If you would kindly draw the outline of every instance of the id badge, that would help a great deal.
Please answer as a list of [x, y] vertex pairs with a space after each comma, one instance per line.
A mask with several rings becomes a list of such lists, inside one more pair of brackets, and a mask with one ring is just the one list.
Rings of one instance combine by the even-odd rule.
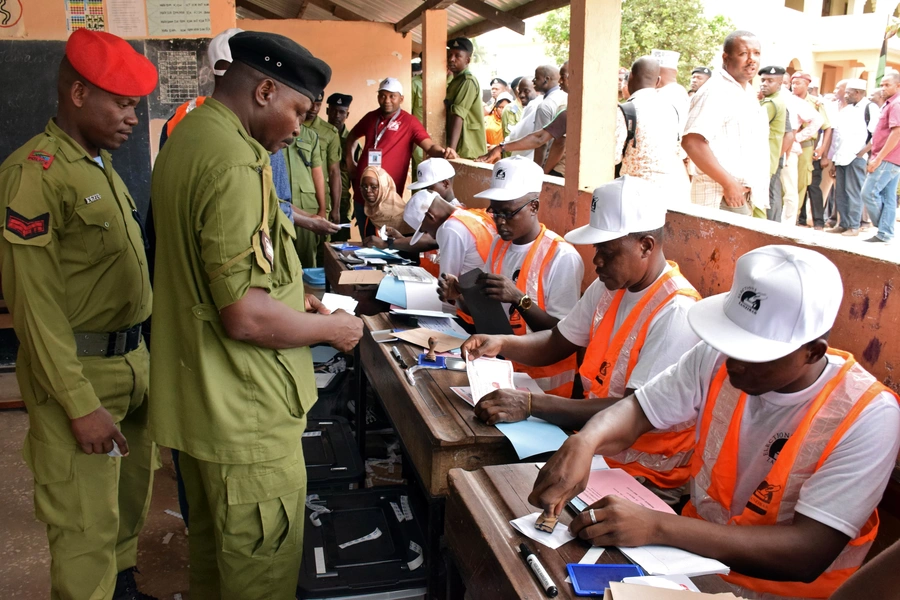
[[380, 167], [382, 163], [382, 150], [368, 150], [368, 165]]

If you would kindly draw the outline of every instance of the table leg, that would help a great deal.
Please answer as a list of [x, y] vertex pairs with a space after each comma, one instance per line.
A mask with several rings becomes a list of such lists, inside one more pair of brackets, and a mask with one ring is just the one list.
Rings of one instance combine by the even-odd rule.
[[361, 458], [365, 463], [366, 455], [366, 424], [367, 402], [367, 377], [362, 363], [359, 345], [357, 345], [354, 351], [354, 357], [356, 369], [357, 381], [356, 416], [356, 433], [359, 452]]

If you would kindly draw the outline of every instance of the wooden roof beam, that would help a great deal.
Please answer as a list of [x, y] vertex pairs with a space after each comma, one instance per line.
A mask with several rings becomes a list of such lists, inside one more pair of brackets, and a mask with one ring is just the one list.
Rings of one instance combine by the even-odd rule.
[[394, 28], [396, 32], [406, 34], [421, 23], [424, 12], [428, 10], [436, 10], [445, 9], [458, 2], [456, 0], [425, 0], [423, 3], [395, 24]]
[[[519, 19], [524, 20], [570, 4], [570, 0], [532, 0], [532, 1], [511, 10], [505, 13]], [[485, 20], [465, 27], [462, 27], [449, 33], [447, 37], [466, 37], [471, 38], [497, 29], [502, 26], [490, 20], [486, 19]]]
[[332, 0], [309, 0], [309, 4], [314, 5], [327, 11], [335, 17], [341, 20], [348, 21], [371, 21], [371, 19], [365, 17], [331, 1]]
[[265, 19], [283, 19], [287, 17], [273, 12], [254, 4], [251, 0], [236, 0], [236, 6], [249, 11]]
[[480, 0], [457, 0], [457, 5], [483, 17], [488, 21], [498, 26], [510, 29], [521, 35], [524, 35], [526, 26], [523, 20], [507, 12], [501, 11]]

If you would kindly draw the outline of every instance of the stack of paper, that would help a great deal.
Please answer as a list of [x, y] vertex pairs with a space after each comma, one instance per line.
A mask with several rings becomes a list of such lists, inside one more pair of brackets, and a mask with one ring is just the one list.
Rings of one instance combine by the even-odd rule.
[[321, 303], [328, 309], [333, 312], [337, 310], [341, 309], [350, 314], [355, 316], [355, 310], [358, 304], [357, 300], [350, 296], [331, 293], [325, 293], [322, 298]]
[[436, 280], [427, 283], [405, 282], [391, 276], [386, 276], [381, 280], [376, 296], [378, 300], [410, 310], [442, 312], [442, 304], [438, 296]]
[[621, 551], [631, 560], [638, 564], [648, 573], [652, 575], [670, 575], [681, 574], [690, 577], [713, 574], [728, 574], [730, 571], [729, 567], [717, 560], [705, 557], [677, 548], [666, 546], [651, 545], [633, 548], [620, 547]]
[[679, 591], [617, 582], [610, 582], [610, 588], [605, 591], [604, 600], [710, 600], [744, 600], [732, 593], [723, 593], [711, 594], [695, 592], [687, 594], [683, 591]]

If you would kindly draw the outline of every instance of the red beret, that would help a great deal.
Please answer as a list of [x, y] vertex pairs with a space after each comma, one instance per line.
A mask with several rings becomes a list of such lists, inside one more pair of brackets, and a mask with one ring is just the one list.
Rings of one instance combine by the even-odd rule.
[[110, 93], [122, 96], [142, 97], [150, 94], [157, 85], [158, 77], [157, 70], [149, 59], [135, 50], [126, 40], [112, 34], [84, 29], [77, 29], [69, 38], [66, 47], [66, 56], [76, 71], [92, 84]]
[[800, 71], [796, 71], [791, 77], [791, 82], [795, 79], [804, 79], [811, 84], [812, 78], [808, 73]]

